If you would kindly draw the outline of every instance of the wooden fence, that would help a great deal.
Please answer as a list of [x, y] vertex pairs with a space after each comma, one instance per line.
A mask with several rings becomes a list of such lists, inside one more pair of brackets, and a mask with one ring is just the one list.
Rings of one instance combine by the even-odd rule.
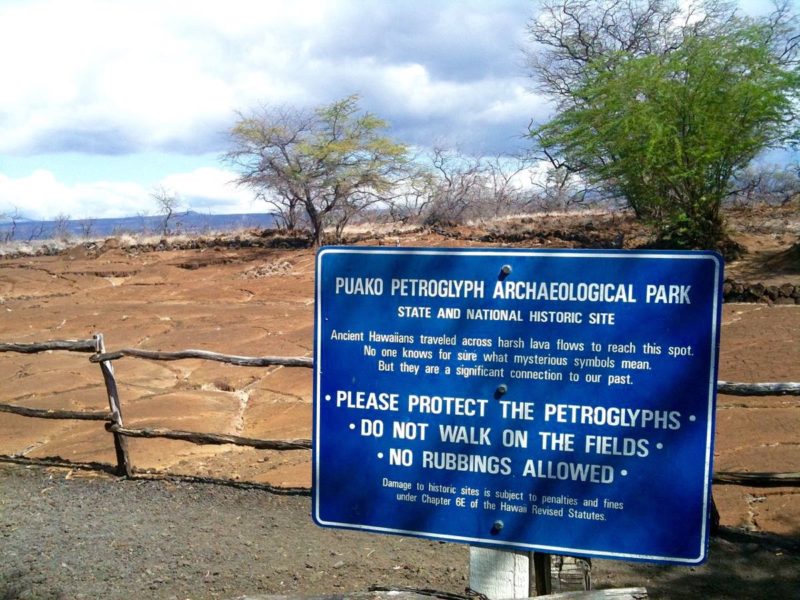
[[[59, 340], [36, 343], [0, 343], [0, 352], [37, 353], [52, 351], [65, 351], [90, 353], [90, 362], [99, 364], [107, 392], [109, 411], [79, 411], [40, 409], [0, 403], [0, 411], [35, 418], [104, 421], [106, 430], [113, 434], [116, 457], [116, 474], [132, 478], [137, 476], [127, 444], [127, 437], [146, 438], [161, 438], [186, 441], [197, 444], [227, 444], [279, 451], [307, 450], [311, 448], [311, 439], [280, 440], [250, 438], [226, 434], [194, 432], [160, 428], [131, 428], [125, 426], [120, 398], [112, 362], [125, 357], [131, 357], [159, 361], [170, 361], [186, 359], [203, 359], [241, 366], [257, 367], [278, 366], [313, 368], [313, 359], [306, 357], [253, 357], [230, 355], [201, 350], [186, 350], [174, 352], [165, 352], [126, 348], [110, 352], [106, 351], [102, 333], [87, 340]], [[779, 473], [716, 472], [712, 482], [719, 484], [735, 484], [753, 487], [784, 486], [800, 486], [800, 472]], [[800, 396], [800, 383], [787, 382], [767, 383], [739, 383], [718, 381], [718, 390], [720, 394], [743, 396]], [[0, 455], [0, 460], [20, 462], [20, 457], [13, 455]]]
[[[252, 357], [220, 354], [215, 352], [192, 349], [174, 352], [165, 352], [126, 348], [110, 352], [106, 351], [102, 333], [88, 340], [60, 340], [28, 344], [0, 343], [0, 352], [37, 353], [51, 351], [90, 352], [89, 361], [100, 366], [108, 398], [109, 411], [80, 411], [41, 409], [0, 403], [0, 411], [35, 418], [104, 421], [106, 430], [112, 433], [116, 454], [116, 474], [130, 478], [149, 477], [151, 473], [137, 473], [132, 463], [127, 443], [128, 437], [173, 439], [199, 444], [226, 444], [281, 451], [309, 450], [312, 440], [304, 439], [283, 440], [250, 438], [226, 434], [194, 432], [160, 428], [133, 428], [125, 426], [122, 408], [112, 362], [127, 357], [159, 361], [170, 361], [186, 359], [201, 359], [248, 367], [282, 366], [308, 368], [313, 367], [313, 359], [306, 357]], [[559, 588], [565, 590], [590, 590], [591, 562], [587, 559], [546, 555], [534, 552], [532, 561], [546, 559], [549, 563], [536, 566], [537, 588], [549, 593], [553, 591], [552, 582], [559, 582]], [[735, 484], [755, 487], [800, 485], [800, 473], [768, 473], [718, 472], [713, 475], [713, 482], [719, 484]], [[743, 396], [800, 396], [800, 383], [781, 382], [775, 383], [739, 383], [719, 381], [717, 387], [720, 394]], [[585, 591], [582, 595], [569, 594], [548, 596], [554, 598], [647, 598], [647, 592], [642, 588], [620, 590]], [[220, 482], [239, 485], [251, 485], [281, 493], [309, 494], [307, 488], [277, 488], [269, 485], [244, 483], [239, 481], [180, 476], [184, 479]], [[19, 462], [43, 462], [17, 456], [0, 455], [0, 460]], [[720, 519], [712, 498], [712, 533]], [[88, 468], [107, 468], [107, 465], [91, 463]], [[76, 464], [61, 459], [55, 465]], [[549, 580], [538, 581], [548, 574]]]

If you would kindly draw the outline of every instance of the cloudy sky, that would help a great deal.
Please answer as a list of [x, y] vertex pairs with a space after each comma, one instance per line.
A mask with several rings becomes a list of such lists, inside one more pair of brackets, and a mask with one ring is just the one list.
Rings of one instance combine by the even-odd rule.
[[218, 1], [0, 0], [0, 213], [14, 211], [28, 218], [125, 216], [157, 210], [149, 195], [158, 185], [177, 192], [193, 210], [216, 213], [261, 211], [265, 206], [229, 182], [236, 177], [218, 157], [226, 150], [226, 134], [237, 113], [261, 103], [316, 106], [359, 92], [362, 107], [390, 121], [394, 137], [415, 145], [448, 144], [479, 154], [509, 151], [525, 143], [519, 138], [530, 118], [544, 106], [529, 90], [521, 50], [532, 9], [531, 0], [408, 0], [400, 2], [371, 0], [234, 0]]
[[29, 218], [127, 216], [157, 211], [149, 194], [159, 186], [179, 194], [187, 208], [208, 213], [261, 212], [265, 206], [231, 183], [236, 175], [218, 158], [227, 148], [226, 135], [237, 113], [261, 104], [319, 106], [358, 92], [362, 107], [391, 122], [394, 137], [416, 146], [446, 145], [482, 155], [513, 151], [526, 145], [521, 136], [531, 118], [545, 118], [547, 105], [530, 90], [521, 49], [526, 44], [525, 25], [535, 9], [533, 0], [69, 0], [0, 0], [0, 203], [0, 214], [13, 212]]

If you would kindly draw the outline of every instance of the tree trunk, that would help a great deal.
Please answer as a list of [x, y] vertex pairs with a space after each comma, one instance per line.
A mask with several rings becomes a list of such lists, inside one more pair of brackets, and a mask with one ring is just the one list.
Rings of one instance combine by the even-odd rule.
[[313, 245], [316, 249], [322, 245], [324, 234], [324, 222], [323, 215], [316, 207], [312, 198], [307, 195], [303, 200], [306, 211], [312, 230], [312, 237]]
[[323, 245], [324, 237], [324, 226], [321, 219], [312, 220], [312, 233], [313, 245], [316, 249]]

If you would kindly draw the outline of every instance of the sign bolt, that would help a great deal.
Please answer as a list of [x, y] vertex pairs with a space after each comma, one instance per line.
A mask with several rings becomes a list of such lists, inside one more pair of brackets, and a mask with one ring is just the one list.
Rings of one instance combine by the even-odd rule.
[[496, 388], [496, 393], [498, 396], [503, 395], [508, 391], [508, 386], [505, 384], [501, 384]]
[[511, 265], [505, 264], [507, 265], [503, 265], [501, 269], [501, 273], [504, 275], [508, 275], [512, 272], [512, 268]]
[[504, 524], [502, 520], [496, 520], [493, 524], [492, 529], [492, 533], [496, 533], [500, 532], [503, 528]]

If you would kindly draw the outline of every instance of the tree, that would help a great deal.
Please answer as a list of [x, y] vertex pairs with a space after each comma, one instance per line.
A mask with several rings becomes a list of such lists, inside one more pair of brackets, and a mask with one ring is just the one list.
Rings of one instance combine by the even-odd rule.
[[564, 165], [556, 167], [552, 166], [545, 171], [544, 177], [532, 178], [531, 184], [536, 192], [533, 200], [538, 204], [538, 209], [545, 212], [556, 211], [565, 211], [583, 205], [590, 191], [582, 180], [569, 171]]
[[527, 60], [538, 89], [551, 97], [560, 109], [568, 108], [580, 100], [578, 91], [584, 80], [588, 66], [592, 63], [595, 70], [613, 71], [616, 65], [628, 56], [636, 57], [666, 54], [680, 47], [687, 35], [711, 37], [726, 27], [735, 14], [732, 3], [721, 0], [709, 0], [691, 3], [683, 10], [676, 0], [540, 0], [538, 16], [527, 25], [528, 32], [533, 45], [527, 53]]
[[78, 224], [80, 228], [82, 238], [87, 240], [91, 238], [93, 234], [93, 230], [95, 225], [95, 220], [92, 218], [88, 218], [81, 220]]
[[486, 187], [486, 175], [481, 158], [465, 155], [457, 151], [434, 148], [429, 155], [429, 164], [423, 179], [426, 184], [428, 200], [423, 215], [423, 222], [428, 225], [455, 225], [475, 216], [476, 211], [480, 208]]
[[773, 165], [757, 164], [749, 166], [735, 176], [734, 185], [733, 201], [740, 205], [753, 205], [760, 204], [785, 206], [800, 196], [800, 167], [797, 163], [786, 165]]
[[[541, 43], [549, 43], [545, 58], [534, 68], [542, 85], [557, 101], [558, 113], [551, 121], [530, 131], [553, 164], [580, 174], [610, 197], [624, 197], [637, 216], [656, 225], [662, 241], [680, 247], [715, 247], [725, 235], [719, 206], [731, 189], [732, 178], [762, 150], [794, 140], [795, 110], [800, 82], [796, 68], [796, 37], [791, 35], [794, 22], [784, 4], [768, 19], [757, 20], [738, 17], [729, 4], [715, 2], [691, 7], [684, 14], [672, 3], [660, 0], [594, 1], [578, 6], [569, 1], [561, 3], [564, 27], [545, 41], [542, 28], [531, 30]], [[604, 23], [614, 24], [610, 30], [600, 30]]]
[[414, 157], [415, 171], [405, 184], [401, 198], [390, 207], [390, 216], [404, 223], [412, 220], [428, 225], [457, 225], [473, 219], [492, 218], [525, 208], [528, 201], [524, 183], [524, 172], [532, 165], [526, 157], [504, 155], [489, 157], [468, 155], [456, 149], [435, 147], [428, 152], [424, 152]]
[[334, 103], [311, 110], [264, 107], [248, 115], [241, 115], [231, 131], [232, 148], [224, 157], [241, 172], [237, 182], [254, 190], [258, 196], [276, 208], [284, 225], [291, 229], [299, 225], [302, 214], [311, 228], [314, 244], [321, 245], [326, 227], [334, 227], [337, 240], [346, 223], [356, 214], [375, 204], [392, 200], [395, 193], [395, 184], [406, 175], [406, 147], [381, 134], [388, 124], [383, 120], [358, 108], [358, 95], [352, 95]]
[[53, 237], [64, 242], [68, 241], [71, 236], [70, 225], [71, 215], [64, 213], [59, 213], [53, 222]]
[[158, 213], [161, 217], [160, 225], [161, 235], [166, 238], [170, 233], [170, 222], [182, 205], [180, 197], [174, 192], [168, 190], [161, 185], [151, 192], [150, 196], [156, 202]]
[[19, 208], [15, 206], [12, 211], [5, 213], [0, 213], [0, 221], [7, 221], [9, 227], [2, 234], [2, 242], [7, 243], [13, 241], [15, 237], [19, 221], [23, 218], [20, 213]]

